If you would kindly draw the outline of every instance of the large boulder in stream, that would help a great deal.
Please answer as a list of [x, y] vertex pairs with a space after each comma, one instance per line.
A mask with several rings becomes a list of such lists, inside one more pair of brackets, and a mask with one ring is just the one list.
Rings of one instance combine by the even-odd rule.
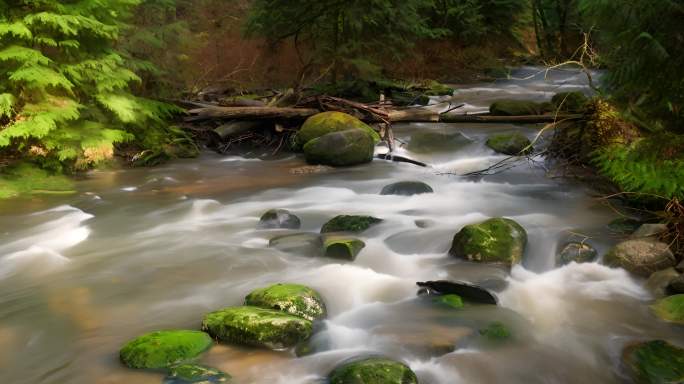
[[317, 257], [323, 248], [323, 239], [318, 233], [298, 233], [274, 237], [269, 242], [269, 247], [277, 249], [283, 252], [295, 254], [302, 256]]
[[508, 133], [492, 135], [487, 139], [486, 145], [495, 151], [510, 156], [531, 154], [532, 149], [530, 140], [523, 134], [517, 132], [515, 133]]
[[653, 312], [662, 320], [678, 324], [684, 324], [684, 294], [679, 294], [677, 295], [671, 296], [658, 300], [652, 307]]
[[341, 236], [326, 236], [324, 239], [324, 252], [326, 257], [350, 261], [354, 261], [363, 248], [365, 248], [365, 243], [358, 239]]
[[389, 195], [410, 196], [420, 194], [433, 193], [434, 191], [428, 184], [418, 181], [400, 181], [383, 187], [380, 193], [382, 195]]
[[301, 226], [301, 221], [297, 216], [284, 209], [271, 209], [262, 215], [256, 228], [263, 229], [299, 229]]
[[333, 218], [323, 225], [321, 229], [321, 233], [342, 232], [348, 232], [359, 233], [364, 231], [376, 224], [382, 222], [382, 219], [377, 218], [370, 216], [348, 215], [341, 215]]
[[654, 272], [676, 266], [676, 260], [667, 243], [657, 241], [646, 238], [625, 241], [618, 244], [607, 253], [604, 258], [604, 263], [612, 267], [621, 267], [634, 274], [645, 277], [649, 277]]
[[194, 359], [213, 345], [213, 340], [207, 333], [189, 330], [172, 330], [168, 331], [159, 331], [146, 334], [132, 340], [125, 344], [120, 353], [120, 359], [122, 363], [131, 368], [148, 369], [156, 369], [169, 367], [175, 364]]
[[680, 348], [662, 340], [654, 340], [646, 342], [632, 344], [627, 346], [623, 351], [622, 360], [625, 367], [635, 383], [644, 384], [653, 384], [684, 383], [684, 349]]
[[351, 129], [351, 130], [329, 133], [311, 140], [306, 143], [303, 147], [307, 163], [316, 165], [349, 166], [367, 163], [373, 161], [374, 150], [375, 144], [372, 137], [364, 131], [357, 129]]
[[521, 262], [527, 242], [527, 233], [521, 225], [511, 219], [503, 218], [492, 218], [481, 223], [468, 225], [455, 235], [449, 253], [453, 256], [465, 259], [472, 262], [493, 263], [499, 263], [511, 266]]
[[420, 131], [411, 135], [407, 148], [409, 151], [420, 154], [439, 152], [451, 152], [456, 151], [472, 143], [473, 141], [460, 132], [451, 133], [435, 131]]
[[568, 242], [560, 252], [560, 265], [566, 265], [573, 262], [578, 263], [585, 263], [594, 261], [598, 258], [598, 253], [594, 247], [584, 242]]
[[317, 114], [308, 118], [296, 135], [296, 145], [301, 148], [310, 141], [331, 133], [352, 130], [360, 130], [366, 133], [371, 139], [372, 145], [377, 144], [380, 140], [379, 134], [372, 128], [358, 119], [350, 115], [340, 112], [330, 111]]
[[277, 284], [264, 288], [256, 289], [247, 295], [245, 299], [245, 305], [260, 307], [281, 311], [292, 315], [301, 317], [311, 321], [324, 318], [326, 315], [326, 307], [319, 293], [312, 289], [303, 285], [295, 284]]
[[312, 333], [312, 322], [306, 319], [279, 311], [251, 306], [225, 308], [208, 314], [202, 320], [202, 329], [218, 340], [225, 342], [251, 346], [268, 348], [278, 350], [292, 347], [310, 337]]
[[494, 116], [515, 116], [536, 115], [540, 115], [553, 110], [553, 107], [551, 103], [539, 103], [531, 101], [517, 100], [500, 100], [493, 103], [490, 107], [490, 114]]
[[380, 357], [370, 357], [362, 359], [350, 361], [339, 366], [332, 371], [329, 375], [328, 380], [330, 384], [417, 384], [418, 380], [415, 374], [406, 364], [396, 361]]

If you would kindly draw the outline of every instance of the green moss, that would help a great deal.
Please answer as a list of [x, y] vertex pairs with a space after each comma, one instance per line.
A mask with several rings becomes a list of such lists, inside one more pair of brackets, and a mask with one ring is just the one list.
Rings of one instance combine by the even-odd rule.
[[675, 323], [684, 324], [684, 294], [680, 294], [678, 295], [670, 296], [657, 301], [652, 307], [653, 310], [658, 317], [664, 320]]
[[348, 363], [341, 366], [332, 371], [329, 377], [330, 384], [417, 384], [418, 380], [415, 374], [409, 367], [402, 363], [387, 359], [374, 357]]
[[500, 153], [513, 156], [514, 155], [524, 155], [532, 152], [531, 142], [525, 135], [515, 132], [517, 133], [503, 134], [499, 134], [490, 136], [486, 143], [488, 147]]
[[493, 103], [490, 107], [490, 113], [494, 116], [514, 116], [537, 115], [543, 114], [552, 110], [550, 103], [538, 103], [530, 101], [514, 100], [501, 100]]
[[306, 319], [284, 313], [279, 311], [249, 306], [227, 308], [207, 314], [202, 323], [202, 329], [220, 341], [273, 349], [282, 349], [294, 346], [298, 343], [309, 338], [312, 333], [312, 322]]
[[65, 176], [52, 174], [35, 166], [25, 163], [23, 163], [4, 172], [4, 174], [0, 174], [0, 199], [35, 194], [68, 194], [75, 193], [73, 182]]
[[320, 233], [341, 232], [354, 232], [356, 233], [365, 231], [373, 225], [380, 223], [382, 219], [377, 218], [370, 216], [346, 215], [341, 215], [335, 217], [323, 225]]
[[353, 261], [360, 252], [365, 246], [364, 242], [358, 239], [332, 236], [330, 237], [326, 237], [324, 241], [325, 256], [327, 257], [346, 260]]
[[472, 141], [461, 133], [459, 132], [453, 133], [449, 133], [429, 131], [421, 131], [412, 135], [409, 143], [407, 149], [413, 152], [418, 153], [449, 152], [458, 150], [471, 143]]
[[123, 363], [129, 367], [134, 368], [164, 368], [177, 363], [193, 359], [211, 347], [213, 342], [210, 336], [204, 332], [185, 330], [175, 330], [171, 331], [162, 331], [146, 334], [135, 339], [127, 343], [120, 351], [120, 358]]
[[231, 380], [231, 376], [217, 369], [195, 364], [183, 364], [171, 367], [169, 374], [164, 380], [163, 384], [186, 384], [195, 383], [199, 384], [222, 383], [226, 383]]
[[428, 96], [452, 96], [454, 92], [453, 88], [447, 85], [438, 82], [433, 80], [429, 80], [424, 86], [426, 89], [424, 94]]
[[245, 305], [261, 307], [282, 311], [286, 313], [304, 318], [311, 321], [324, 318], [326, 315], [326, 307], [319, 293], [308, 287], [296, 284], [277, 284], [272, 286], [255, 290], [248, 294], [245, 300]]
[[442, 304], [448, 306], [452, 308], [459, 309], [465, 307], [462, 299], [459, 295], [453, 294], [449, 294], [447, 295], [443, 295], [438, 297], [434, 299], [434, 302]]
[[589, 100], [583, 93], [578, 91], [572, 92], [563, 92], [555, 94], [552, 99], [551, 102], [558, 111], [564, 112], [577, 113], [584, 112], [587, 104]]
[[680, 383], [684, 382], [684, 349], [682, 349], [662, 340], [656, 340], [628, 346], [623, 353], [623, 362], [635, 382], [639, 384], [668, 384]]
[[296, 140], [298, 145], [302, 147], [311, 140], [333, 132], [339, 132], [354, 129], [359, 129], [367, 132], [372, 139], [374, 144], [380, 142], [380, 136], [375, 130], [360, 120], [350, 115], [340, 112], [330, 111], [317, 114], [308, 118], [302, 126], [297, 134]]
[[307, 163], [315, 165], [321, 164], [335, 166], [349, 166], [367, 163], [373, 161], [374, 149], [375, 145], [372, 138], [362, 130], [355, 129], [338, 132], [333, 132], [311, 140], [306, 143], [303, 148]]
[[527, 241], [527, 235], [525, 229], [513, 220], [502, 218], [494, 218], [478, 224], [467, 225], [455, 235], [449, 253], [454, 256], [466, 259], [473, 262], [500, 263], [511, 265], [519, 263], [522, 259]]
[[480, 335], [486, 338], [491, 341], [499, 341], [508, 339], [511, 337], [511, 333], [507, 327], [503, 323], [499, 322], [492, 322], [485, 328], [479, 330]]

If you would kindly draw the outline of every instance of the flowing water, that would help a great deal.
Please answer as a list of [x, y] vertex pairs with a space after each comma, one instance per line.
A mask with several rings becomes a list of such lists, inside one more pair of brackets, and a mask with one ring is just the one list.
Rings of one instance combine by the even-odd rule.
[[[681, 344], [684, 340], [678, 329], [656, 320], [648, 310], [651, 298], [642, 281], [596, 263], [557, 267], [557, 247], [570, 238], [584, 237], [602, 253], [618, 239], [605, 228], [616, 215], [585, 186], [548, 176], [542, 160], [523, 162], [503, 173], [476, 178], [457, 175], [486, 167], [502, 159], [483, 144], [490, 133], [519, 130], [534, 138], [539, 126], [411, 124], [395, 127], [397, 138], [405, 142], [417, 131], [461, 132], [471, 140], [455, 151], [416, 154], [401, 148], [400, 153], [430, 163], [430, 168], [377, 160], [365, 166], [335, 169], [308, 169], [299, 157], [264, 160], [204, 154], [200, 159], [173, 162], [157, 168], [93, 172], [77, 183], [78, 194], [70, 196], [48, 196], [0, 202], [0, 383], [60, 384], [65, 383], [161, 383], [162, 373], [127, 370], [118, 361], [118, 350], [124, 342], [142, 333], [160, 329], [197, 328], [205, 312], [240, 304], [249, 290], [279, 282], [299, 282], [317, 289], [324, 296], [330, 314], [310, 343], [315, 353], [299, 358], [289, 351], [275, 352], [221, 345], [212, 348], [201, 361], [233, 374], [236, 383], [318, 383], [340, 360], [369, 353], [386, 355], [407, 362], [424, 383], [623, 383], [619, 367], [620, 351], [627, 342], [660, 337]], [[271, 208], [286, 208], [302, 218], [302, 232], [317, 232], [325, 221], [338, 214], [369, 214], [385, 220], [360, 236], [368, 244], [354, 263], [287, 253], [268, 247], [269, 238], [296, 231], [254, 229], [261, 214]], [[495, 216], [511, 217], [528, 229], [529, 243], [523, 264], [509, 271], [498, 267], [465, 263], [447, 255], [452, 236], [464, 225]], [[460, 88], [454, 102], [467, 101], [464, 111], [484, 110], [493, 99], [505, 97], [545, 100], [560, 90], [587, 89], [581, 74], [555, 71], [547, 80], [543, 76]], [[470, 305], [461, 310], [439, 307], [417, 296], [415, 282], [440, 279], [465, 280], [496, 290], [501, 306]], [[436, 193], [407, 197], [378, 195], [383, 185], [402, 180], [421, 180], [431, 185]], [[513, 336], [505, 343], [486, 343], [477, 331], [496, 321], [506, 324]], [[515, 74], [522, 78], [535, 69], [526, 67]]]

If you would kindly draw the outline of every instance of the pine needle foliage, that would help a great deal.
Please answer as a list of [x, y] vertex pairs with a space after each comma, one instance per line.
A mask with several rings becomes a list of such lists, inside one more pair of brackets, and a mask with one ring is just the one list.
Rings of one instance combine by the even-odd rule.
[[132, 70], [130, 54], [118, 48], [118, 42], [135, 7], [139, 5], [140, 0], [80, 0], [62, 1], [0, 0], [0, 151], [18, 151], [35, 158], [45, 166], [61, 169], [65, 166], [84, 168], [111, 157], [116, 144], [141, 138], [159, 127], [178, 110], [173, 106], [136, 96], [131, 91], [132, 86], [141, 82], [141, 78]]

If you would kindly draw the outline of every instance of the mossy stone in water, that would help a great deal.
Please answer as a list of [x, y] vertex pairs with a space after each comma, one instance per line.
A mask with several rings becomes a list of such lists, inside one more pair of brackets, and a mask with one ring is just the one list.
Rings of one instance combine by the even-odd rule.
[[508, 339], [511, 337], [511, 332], [503, 323], [499, 322], [492, 322], [485, 328], [479, 330], [480, 335], [486, 338], [491, 341], [500, 341]]
[[660, 318], [666, 321], [680, 324], [684, 324], [684, 294], [677, 294], [679, 295], [670, 296], [657, 301], [652, 307], [655, 314]]
[[527, 235], [525, 229], [513, 220], [504, 218], [494, 218], [478, 224], [467, 225], [455, 235], [449, 253], [453, 256], [475, 262], [492, 263], [500, 263], [511, 265], [521, 262], [527, 242]]
[[223, 383], [228, 383], [231, 379], [230, 375], [217, 369], [195, 364], [183, 364], [171, 367], [169, 375], [165, 377], [163, 384], [200, 384]]
[[211, 347], [213, 341], [209, 335], [203, 332], [187, 330], [175, 330], [171, 331], [159, 331], [143, 335], [127, 343], [120, 351], [120, 359], [127, 366], [131, 368], [146, 368], [150, 369], [163, 368], [185, 361], [193, 359]]
[[261, 229], [299, 229], [301, 226], [301, 221], [297, 216], [286, 210], [282, 209], [271, 209], [264, 213], [261, 217], [257, 227]]
[[317, 114], [308, 118], [302, 126], [296, 136], [296, 145], [301, 148], [310, 141], [330, 133], [345, 131], [353, 129], [358, 129], [367, 133], [373, 144], [377, 144], [380, 140], [379, 134], [372, 128], [358, 119], [350, 115], [340, 112], [330, 111]]
[[370, 136], [362, 131], [357, 129], [343, 131], [330, 133], [311, 140], [303, 146], [306, 162], [314, 165], [347, 166], [352, 166], [371, 162], [373, 159], [375, 144]]
[[590, 245], [585, 243], [577, 242], [571, 242], [566, 244], [560, 253], [560, 263], [563, 265], [569, 264], [572, 262], [581, 263], [585, 263], [594, 261], [598, 256], [597, 251]]
[[324, 241], [325, 257], [354, 261], [361, 250], [365, 247], [365, 243], [363, 241], [353, 238], [334, 236], [327, 236]]
[[657, 241], [647, 238], [624, 241], [611, 248], [604, 258], [604, 263], [609, 266], [614, 267], [621, 267], [632, 273], [645, 277], [649, 277], [654, 272], [676, 266], [676, 260], [667, 243]]
[[403, 181], [391, 184], [390, 184], [382, 188], [380, 195], [389, 195], [410, 196], [420, 194], [433, 193], [434, 191], [428, 184], [418, 181]]
[[555, 94], [552, 98], [551, 102], [558, 111], [564, 112], [579, 113], [584, 111], [589, 100], [583, 93], [578, 91], [572, 92], [563, 92]]
[[323, 225], [320, 233], [341, 232], [354, 232], [356, 233], [365, 231], [373, 225], [380, 223], [383, 219], [376, 218], [371, 216], [349, 215], [341, 215], [335, 217]]
[[400, 362], [378, 357], [372, 357], [361, 360], [353, 361], [342, 365], [334, 369], [329, 376], [329, 384], [417, 384], [418, 380], [414, 372], [407, 366]]
[[515, 100], [501, 100], [493, 103], [490, 107], [490, 113], [494, 116], [516, 116], [535, 115], [539, 115], [552, 110], [552, 105], [549, 103], [539, 103], [531, 101]]
[[312, 289], [303, 285], [295, 284], [277, 284], [269, 287], [254, 290], [245, 297], [245, 305], [267, 308], [282, 311], [286, 313], [304, 318], [311, 321], [326, 317], [326, 307], [319, 293]]
[[439, 296], [434, 299], [434, 302], [445, 305], [452, 308], [459, 309], [464, 307], [463, 299], [459, 296], [454, 294], [448, 294], [446, 295]]
[[632, 345], [625, 348], [623, 352], [623, 363], [636, 383], [641, 384], [667, 384], [684, 383], [684, 349], [680, 348], [662, 340], [651, 341]]
[[448, 152], [455, 151], [464, 147], [473, 141], [459, 132], [453, 133], [449, 133], [430, 131], [420, 131], [412, 135], [407, 147], [409, 151], [420, 154], [438, 152]]
[[249, 306], [230, 307], [207, 314], [202, 323], [202, 329], [220, 341], [245, 345], [268, 348], [277, 350], [291, 347], [309, 338], [312, 333], [312, 322], [303, 318], [284, 313], [280, 311]]
[[532, 152], [531, 143], [527, 137], [520, 133], [511, 133], [509, 134], [499, 134], [490, 136], [486, 143], [488, 147], [489, 147], [495, 151], [500, 153], [512, 156], [517, 155], [524, 155]]

